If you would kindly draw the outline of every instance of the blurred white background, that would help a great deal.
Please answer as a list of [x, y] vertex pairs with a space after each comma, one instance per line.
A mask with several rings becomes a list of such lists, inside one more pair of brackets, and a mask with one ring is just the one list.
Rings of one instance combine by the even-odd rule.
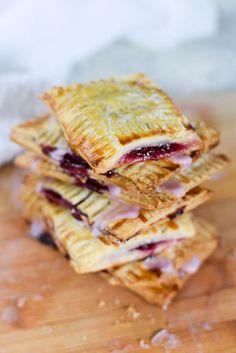
[[0, 0], [0, 135], [0, 163], [8, 161], [17, 151], [17, 147], [7, 140], [11, 127], [20, 121], [42, 113], [44, 108], [37, 98], [40, 92], [53, 85], [71, 82], [82, 82], [92, 79], [141, 71], [150, 75], [159, 85], [170, 93], [176, 95], [192, 94], [198, 92], [216, 91], [230, 89], [236, 87], [236, 48], [235, 44], [236, 16], [236, 0], [230, 0], [108, 0]]

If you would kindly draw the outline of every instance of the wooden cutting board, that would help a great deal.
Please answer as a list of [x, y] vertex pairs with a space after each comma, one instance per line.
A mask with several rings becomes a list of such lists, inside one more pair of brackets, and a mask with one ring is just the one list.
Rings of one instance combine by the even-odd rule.
[[67, 262], [59, 253], [27, 237], [27, 228], [20, 216], [20, 207], [16, 197], [20, 176], [13, 166], [7, 166], [0, 171], [0, 353], [101, 353], [144, 352], [139, 343], [142, 338], [146, 344], [153, 334], [162, 329], [168, 329], [169, 336], [162, 345], [149, 347], [146, 352], [201, 353], [236, 353], [236, 164], [235, 160], [236, 148], [236, 123], [235, 110], [236, 93], [180, 100], [183, 110], [192, 115], [200, 116], [222, 130], [222, 143], [220, 149], [228, 153], [234, 161], [223, 179], [211, 182], [211, 187], [216, 190], [215, 197], [207, 204], [201, 207], [196, 213], [215, 224], [221, 236], [220, 246], [215, 254], [187, 284], [167, 311], [163, 311], [156, 307], [148, 304], [125, 289], [110, 286], [97, 275], [76, 275]]

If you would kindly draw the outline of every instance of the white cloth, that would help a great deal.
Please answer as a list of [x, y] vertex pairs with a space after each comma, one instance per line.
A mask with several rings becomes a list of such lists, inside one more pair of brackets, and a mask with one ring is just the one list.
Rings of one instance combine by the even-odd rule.
[[43, 109], [37, 98], [38, 94], [49, 86], [65, 82], [71, 67], [80, 60], [84, 60], [115, 41], [121, 39], [126, 39], [146, 48], [166, 50], [187, 40], [211, 35], [216, 31], [217, 23], [217, 12], [213, 1], [209, 0], [88, 0], [0, 0], [0, 135], [0, 163], [6, 161], [14, 155], [16, 149], [10, 145], [7, 139], [11, 127], [18, 121], [41, 113]]

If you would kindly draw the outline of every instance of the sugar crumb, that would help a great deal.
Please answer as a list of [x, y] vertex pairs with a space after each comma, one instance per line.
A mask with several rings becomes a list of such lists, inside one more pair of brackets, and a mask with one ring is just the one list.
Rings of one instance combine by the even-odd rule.
[[2, 321], [7, 324], [9, 325], [13, 325], [19, 322], [20, 320], [20, 313], [18, 308], [14, 305], [8, 305], [3, 309], [2, 316]]
[[151, 344], [154, 345], [160, 345], [164, 347], [164, 349], [173, 349], [178, 347], [182, 344], [181, 343], [179, 339], [176, 335], [172, 333], [168, 330], [167, 329], [163, 329], [154, 334], [154, 335], [151, 339]]

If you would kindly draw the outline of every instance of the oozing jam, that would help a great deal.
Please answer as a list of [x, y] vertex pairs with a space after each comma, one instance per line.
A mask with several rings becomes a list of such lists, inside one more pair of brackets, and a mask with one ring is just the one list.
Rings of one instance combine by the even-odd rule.
[[168, 218], [172, 220], [176, 218], [178, 216], [182, 215], [184, 212], [185, 207], [184, 206], [179, 208], [176, 210], [176, 211], [170, 214], [169, 214]]
[[[65, 153], [60, 155], [59, 162], [60, 167], [71, 175], [75, 177], [87, 177], [88, 175], [88, 169], [90, 169], [90, 167], [86, 161], [82, 158], [78, 156], [73, 152], [66, 152], [65, 150]], [[42, 145], [41, 147], [44, 154], [52, 158], [53, 160], [53, 154], [55, 155], [56, 151], [60, 150], [56, 147], [46, 145]]]
[[189, 149], [189, 145], [182, 144], [172, 142], [174, 143], [164, 143], [157, 146], [151, 146], [141, 147], [133, 150], [123, 155], [120, 160], [120, 164], [133, 164], [139, 162], [150, 160], [157, 160], [167, 158], [172, 156], [176, 154], [184, 153], [185, 152]]
[[88, 169], [90, 169], [90, 166], [79, 156], [78, 156], [71, 152], [72, 153], [65, 153], [60, 162], [60, 167], [65, 170], [71, 175], [81, 177], [87, 177], [88, 175]]
[[85, 187], [90, 190], [101, 194], [107, 191], [108, 191], [108, 186], [105, 185], [94, 179], [88, 177], [86, 180], [86, 181], [83, 182], [80, 180], [78, 178], [76, 184], [79, 186]]
[[[66, 152], [59, 155], [59, 160], [56, 160], [59, 162], [59, 166], [67, 173], [75, 178], [77, 182], [76, 182], [78, 186], [82, 186], [88, 189], [96, 192], [101, 193], [108, 191], [108, 186], [107, 186], [96, 180], [89, 177], [88, 174], [88, 170], [90, 167], [84, 159], [72, 152]], [[48, 146], [43, 144], [41, 147], [44, 154], [48, 155], [49, 157], [53, 158], [53, 154], [57, 151], [57, 147]]]
[[103, 174], [107, 177], [110, 178], [116, 174], [113, 170], [111, 170], [105, 173]]
[[43, 188], [41, 191], [49, 201], [59, 206], [69, 209], [74, 218], [75, 218], [78, 220], [82, 220], [83, 217], [86, 217], [86, 215], [81, 211], [76, 208], [76, 205], [74, 205], [62, 197], [60, 194], [53, 190], [47, 188]]
[[169, 245], [174, 242], [176, 242], [182, 240], [181, 237], [180, 239], [176, 239], [170, 240], [172, 239], [167, 240], [163, 240], [158, 242], [155, 242], [147, 244], [142, 245], [137, 247], [131, 250], [146, 252], [145, 253], [145, 255], [148, 256], [154, 255], [159, 247], [162, 248], [163, 246], [165, 247]]
[[57, 247], [54, 240], [50, 234], [45, 231], [46, 232], [41, 233], [39, 237], [38, 236], [38, 241], [45, 245], [47, 245], [55, 249], [57, 249]]

